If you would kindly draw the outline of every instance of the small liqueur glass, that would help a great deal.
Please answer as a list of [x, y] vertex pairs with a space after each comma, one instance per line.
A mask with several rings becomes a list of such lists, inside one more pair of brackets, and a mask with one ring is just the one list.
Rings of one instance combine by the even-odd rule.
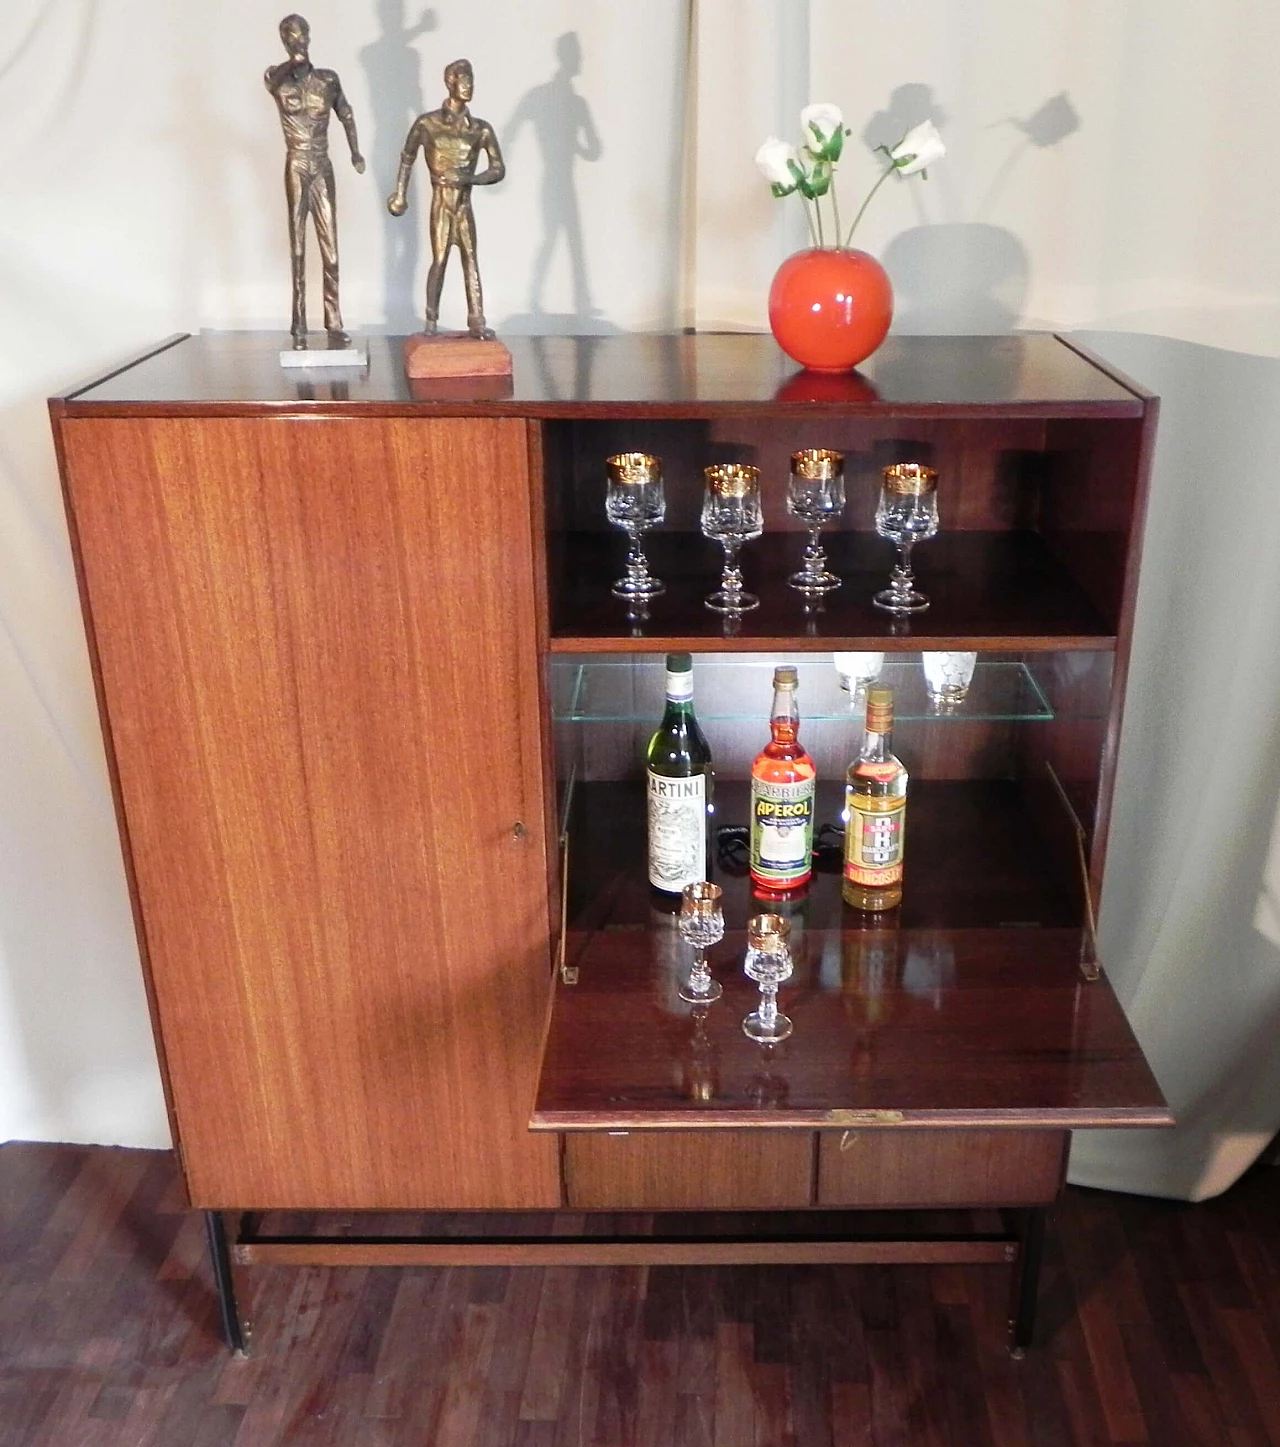
[[790, 925], [776, 914], [760, 914], [748, 920], [748, 945], [743, 971], [759, 985], [761, 998], [759, 1007], [744, 1018], [742, 1025], [743, 1031], [750, 1038], [764, 1044], [775, 1044], [789, 1037], [793, 1029], [792, 1021], [777, 1009], [778, 986], [792, 975], [793, 965], [788, 945]]
[[788, 495], [788, 511], [809, 529], [809, 540], [804, 550], [802, 569], [788, 578], [788, 585], [812, 599], [838, 588], [841, 580], [828, 569], [826, 555], [820, 544], [821, 528], [841, 516], [845, 505], [844, 458], [841, 453], [827, 449], [811, 448], [792, 453]]
[[723, 988], [711, 975], [705, 956], [706, 950], [723, 938], [724, 928], [721, 888], [713, 883], [704, 881], [687, 885], [683, 888], [679, 924], [680, 935], [694, 948], [695, 958], [689, 979], [679, 990], [680, 999], [695, 1004], [707, 1004], [721, 997]]
[[936, 711], [945, 712], [958, 706], [967, 696], [976, 665], [977, 653], [965, 651], [926, 651], [921, 655], [928, 696]]
[[763, 532], [759, 471], [755, 467], [738, 464], [718, 464], [705, 468], [705, 488], [701, 525], [704, 535], [720, 542], [724, 548], [725, 559], [720, 588], [704, 599], [706, 608], [732, 617], [760, 606], [759, 597], [744, 590], [742, 575], [736, 561], [738, 550], [745, 543], [759, 538]]
[[914, 462], [885, 467], [875, 519], [876, 533], [898, 545], [899, 558], [891, 573], [890, 586], [874, 595], [874, 605], [893, 614], [909, 614], [923, 611], [929, 607], [929, 599], [915, 588], [910, 563], [910, 555], [913, 544], [936, 536], [939, 524], [937, 505], [937, 472], [933, 469]]
[[665, 591], [665, 585], [650, 573], [643, 549], [643, 534], [663, 521], [665, 514], [665, 497], [660, 459], [646, 453], [629, 452], [613, 455], [606, 460], [607, 481], [606, 512], [609, 521], [627, 532], [629, 543], [625, 574], [612, 584], [612, 593], [635, 604], [658, 596]]

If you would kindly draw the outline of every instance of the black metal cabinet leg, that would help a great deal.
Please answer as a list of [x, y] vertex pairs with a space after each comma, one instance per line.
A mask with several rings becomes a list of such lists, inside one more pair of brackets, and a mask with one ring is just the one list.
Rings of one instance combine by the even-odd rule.
[[1043, 1208], [1033, 1208], [1023, 1213], [1020, 1235], [1020, 1250], [1014, 1289], [1010, 1347], [1012, 1354], [1020, 1359], [1033, 1341], [1037, 1306], [1040, 1269], [1042, 1260], [1047, 1211]]
[[247, 1354], [247, 1336], [242, 1326], [237, 1306], [230, 1258], [224, 1221], [221, 1212], [207, 1211], [205, 1215], [206, 1231], [217, 1294], [221, 1326], [225, 1342], [232, 1353]]

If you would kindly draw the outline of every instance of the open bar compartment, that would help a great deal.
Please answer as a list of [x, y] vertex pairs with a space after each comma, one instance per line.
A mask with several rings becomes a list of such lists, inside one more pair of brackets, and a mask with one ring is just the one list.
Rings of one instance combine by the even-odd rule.
[[[822, 649], [857, 640], [888, 649], [943, 647], [1091, 649], [1114, 647], [1120, 624], [1143, 424], [1142, 417], [973, 416], [939, 407], [927, 415], [735, 415], [673, 420], [642, 417], [548, 421], [544, 426], [552, 651], [646, 650], [684, 640], [710, 647], [749, 650], [763, 646]], [[704, 466], [728, 460], [760, 467], [766, 534], [741, 550], [742, 571], [762, 605], [727, 630], [721, 617], [702, 606], [719, 575], [723, 551], [699, 532]], [[609, 587], [622, 570], [626, 539], [604, 517], [605, 457], [626, 450], [648, 451], [662, 458], [667, 497], [667, 520], [645, 536], [651, 568], [668, 586], [642, 620], [631, 619]], [[920, 461], [938, 469], [939, 534], [912, 554], [919, 585], [932, 601], [929, 611], [899, 621], [873, 607], [870, 599], [887, 581], [896, 550], [873, 530], [882, 467], [901, 461]], [[785, 509], [790, 453], [808, 446], [844, 452], [848, 504], [841, 525], [822, 535], [832, 569], [845, 581], [811, 613], [785, 579], [799, 567], [804, 529]]]
[[[1071, 1128], [1169, 1123], [1168, 1111], [1105, 976], [1092, 980], [1083, 863], [1098, 894], [1128, 638], [1144, 469], [1155, 404], [1054, 337], [890, 339], [859, 375], [828, 379], [779, 371], [768, 338], [670, 338], [654, 367], [584, 411], [545, 413], [540, 430], [548, 591], [548, 675], [568, 866], [561, 875], [564, 926], [531, 1127], [562, 1132], [566, 1200], [581, 1209], [1044, 1205], [1058, 1193]], [[726, 994], [700, 1018], [676, 993], [690, 962], [671, 908], [650, 895], [645, 871], [644, 748], [661, 712], [662, 653], [693, 652], [696, 708], [715, 755], [717, 823], [746, 823], [749, 763], [767, 736], [770, 666], [783, 660], [800, 666], [801, 736], [819, 768], [818, 820], [835, 824], [862, 723], [833, 698], [832, 650], [886, 651], [885, 680], [899, 685], [895, 748], [911, 771], [904, 905], [891, 928], [842, 905], [838, 848], [821, 856], [807, 898], [781, 907], [792, 920], [797, 969], [781, 995], [796, 1032], [771, 1053], [746, 1038], [740, 1024], [757, 997], [740, 970], [753, 900], [742, 862], [718, 861], [729, 932], [709, 957]], [[940, 533], [912, 556], [930, 610], [900, 621], [872, 607], [896, 554], [873, 530], [881, 468], [918, 460], [939, 470]], [[722, 551], [698, 531], [705, 465], [745, 461], [761, 468], [766, 536], [741, 550], [746, 585], [763, 604], [731, 626], [702, 605], [720, 575]], [[631, 449], [662, 457], [668, 517], [645, 541], [652, 568], [668, 589], [637, 619], [609, 591], [622, 570], [626, 538], [605, 519], [605, 457]], [[790, 453], [805, 446], [843, 451], [848, 509], [822, 540], [842, 586], [810, 612], [785, 578], [799, 567], [804, 530], [785, 510]], [[936, 719], [904, 688], [925, 649], [977, 650], [980, 674], [967, 709]]]
[[[1023, 668], [1043, 706], [1032, 715], [918, 717], [895, 726], [894, 746], [911, 772], [904, 902], [890, 925], [846, 908], [841, 898], [839, 840], [820, 854], [806, 898], [767, 907], [753, 897], [741, 855], [718, 849], [712, 873], [725, 892], [726, 939], [709, 956], [726, 994], [701, 1021], [677, 995], [690, 961], [673, 912], [647, 885], [643, 754], [661, 707], [640, 722], [662, 655], [552, 657], [558, 767], [573, 780], [566, 821], [569, 845], [562, 963], [533, 1126], [566, 1131], [760, 1125], [811, 1129], [856, 1123], [929, 1126], [1056, 1128], [1167, 1119], [1163, 1103], [1108, 984], [1087, 980], [1081, 966], [1090, 946], [1081, 861], [1087, 859], [1103, 761], [1113, 653], [1100, 649], [979, 658], [979, 668]], [[747, 823], [750, 762], [767, 736], [768, 692], [758, 677], [777, 656], [694, 654], [695, 705], [716, 761], [716, 828]], [[796, 1034], [775, 1052], [762, 1052], [740, 1032], [755, 991], [741, 974], [746, 918], [772, 906], [791, 919], [796, 969], [781, 998]], [[818, 825], [839, 826], [845, 769], [861, 738], [862, 710], [838, 718], [825, 697], [812, 717], [801, 680], [801, 735], [819, 767]], [[713, 709], [701, 709], [703, 675], [718, 675]], [[801, 656], [812, 683], [831, 658]], [[919, 669], [918, 655], [898, 655], [886, 668]], [[737, 679], [744, 703], [736, 714], [728, 705]], [[604, 693], [613, 711], [582, 706]]]

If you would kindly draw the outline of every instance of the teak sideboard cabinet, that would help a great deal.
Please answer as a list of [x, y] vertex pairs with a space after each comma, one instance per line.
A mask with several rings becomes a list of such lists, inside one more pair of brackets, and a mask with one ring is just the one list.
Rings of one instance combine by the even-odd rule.
[[[1061, 338], [892, 338], [858, 375], [797, 375], [768, 336], [686, 335], [513, 339], [514, 382], [408, 384], [393, 339], [372, 338], [369, 369], [344, 374], [282, 372], [275, 335], [182, 336], [50, 404], [170, 1122], [191, 1203], [207, 1215], [229, 1340], [241, 1344], [229, 1264], [266, 1261], [657, 1260], [1021, 1260], [1014, 1341], [1028, 1340], [1042, 1210], [1059, 1192], [1072, 1129], [1168, 1124], [1166, 1108], [1097, 959], [1094, 940], [1156, 412], [1155, 399]], [[838, 858], [821, 857], [809, 897], [791, 908], [797, 971], [782, 996], [796, 1033], [770, 1054], [740, 1032], [752, 995], [739, 970], [750, 898], [740, 859], [720, 852], [729, 933], [711, 956], [725, 999], [696, 1016], [676, 995], [688, 957], [645, 884], [640, 752], [660, 710], [662, 653], [695, 653], [695, 702], [716, 756], [718, 823], [744, 823], [746, 771], [767, 730], [769, 666], [799, 663], [802, 734], [820, 768], [819, 820], [835, 825], [860, 723], [831, 666], [832, 650], [883, 651], [899, 704], [895, 746], [912, 772], [905, 900], [893, 923], [856, 918], [839, 900]], [[284, 1212], [556, 1211], [646, 1210], [815, 1211], [772, 1239], [519, 1237], [500, 1243], [414, 1236], [293, 1234]], [[719, 556], [698, 531], [703, 466], [728, 459], [762, 468], [767, 534], [742, 559], [761, 606], [734, 625], [704, 608]], [[872, 527], [879, 469], [902, 459], [937, 468], [942, 531], [914, 555], [930, 610], [901, 623], [870, 606], [893, 558]], [[603, 518], [604, 457], [627, 448], [663, 458], [669, 511], [648, 552], [668, 591], [638, 617], [610, 594], [624, 542]], [[784, 505], [789, 452], [805, 445], [844, 451], [849, 507], [827, 550], [844, 585], [813, 610], [786, 585], [802, 540]], [[865, 1235], [857, 1209], [1002, 1208], [997, 1227], [962, 1238]], [[920, 651], [977, 650], [971, 696], [949, 715], [929, 708], [919, 682]]]

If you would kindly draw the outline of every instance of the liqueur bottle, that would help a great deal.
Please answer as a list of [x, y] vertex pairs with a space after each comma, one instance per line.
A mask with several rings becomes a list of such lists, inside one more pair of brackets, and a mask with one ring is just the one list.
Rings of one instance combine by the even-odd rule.
[[654, 890], [678, 897], [686, 885], [708, 879], [709, 856], [708, 841], [714, 779], [710, 747], [694, 715], [692, 695], [692, 659], [689, 653], [668, 654], [666, 664], [666, 707], [660, 724], [647, 749], [648, 878]]
[[846, 827], [842, 892], [845, 902], [859, 910], [876, 912], [892, 909], [902, 901], [902, 887], [905, 813], [908, 773], [891, 750], [893, 689], [874, 685], [867, 690], [866, 728], [859, 756], [848, 768], [846, 787]]
[[797, 670], [785, 665], [774, 669], [774, 696], [770, 722], [771, 738], [751, 766], [750, 872], [754, 894], [765, 899], [789, 899], [806, 890], [812, 873], [813, 824], [816, 771], [812, 760], [798, 740], [799, 717], [796, 700]]

